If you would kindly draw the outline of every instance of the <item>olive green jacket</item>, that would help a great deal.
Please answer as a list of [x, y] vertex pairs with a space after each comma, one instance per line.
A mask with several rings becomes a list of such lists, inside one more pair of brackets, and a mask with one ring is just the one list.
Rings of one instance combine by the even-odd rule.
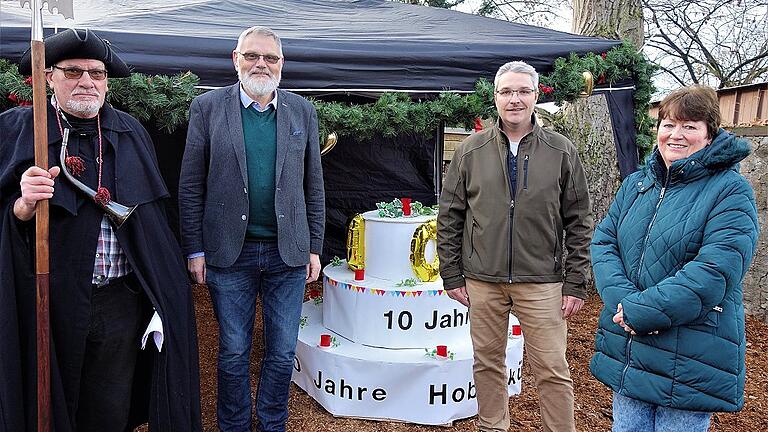
[[[437, 246], [440, 263], [440, 272], [446, 290], [465, 286], [464, 277], [489, 282], [526, 283], [546, 283], [563, 281], [563, 295], [585, 298], [590, 244], [593, 228], [593, 221], [585, 173], [575, 146], [564, 136], [542, 128], [534, 123], [534, 129], [520, 141], [517, 157], [517, 186], [514, 200], [510, 192], [508, 161], [509, 147], [507, 139], [497, 125], [472, 135], [463, 141], [457, 149], [447, 172], [439, 202], [439, 215], [437, 221]], [[563, 233], [568, 254], [563, 272]]]

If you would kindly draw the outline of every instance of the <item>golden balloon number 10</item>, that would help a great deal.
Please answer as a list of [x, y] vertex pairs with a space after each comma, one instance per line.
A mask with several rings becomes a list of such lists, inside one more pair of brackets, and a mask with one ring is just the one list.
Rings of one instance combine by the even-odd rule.
[[361, 214], [356, 214], [352, 219], [349, 224], [347, 236], [347, 264], [350, 269], [355, 270], [365, 269], [365, 222]]
[[436, 253], [432, 262], [428, 262], [426, 258], [426, 248], [429, 241], [436, 241], [437, 237], [436, 218], [422, 224], [415, 230], [411, 241], [410, 256], [410, 261], [413, 272], [422, 282], [431, 282], [436, 280], [439, 275], [439, 259]]
[[[402, 330], [409, 330], [412, 324], [412, 314], [408, 311], [401, 311], [398, 316], [397, 321], [398, 327]], [[383, 314], [386, 319], [387, 317], [387, 329], [390, 330], [393, 328], [393, 324], [394, 312], [391, 310]]]

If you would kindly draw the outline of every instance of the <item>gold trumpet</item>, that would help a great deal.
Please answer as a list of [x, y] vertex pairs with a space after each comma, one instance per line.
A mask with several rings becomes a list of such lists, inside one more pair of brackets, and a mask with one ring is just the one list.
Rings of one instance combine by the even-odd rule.
[[584, 97], [588, 97], [592, 94], [594, 87], [594, 79], [593, 74], [589, 71], [583, 71], [582, 76], [584, 83], [584, 90], [580, 92], [579, 96]]
[[338, 136], [335, 132], [331, 132], [327, 137], [325, 141], [321, 146], [321, 156], [326, 154], [332, 150], [336, 144], [338, 140]]
[[63, 132], [62, 146], [60, 154], [61, 166], [61, 170], [66, 178], [77, 188], [88, 196], [102, 208], [112, 221], [117, 229], [119, 228], [133, 212], [137, 206], [128, 207], [111, 200], [105, 205], [100, 204], [95, 200], [96, 192], [92, 189], [75, 178], [68, 170], [65, 163], [68, 141], [69, 129], [64, 129]]

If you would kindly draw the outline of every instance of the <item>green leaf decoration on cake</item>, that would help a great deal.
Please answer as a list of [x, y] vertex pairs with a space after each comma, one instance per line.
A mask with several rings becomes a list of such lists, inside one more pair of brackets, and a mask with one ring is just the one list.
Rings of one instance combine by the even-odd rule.
[[395, 285], [398, 287], [413, 287], [421, 284], [422, 283], [418, 280], [414, 278], [408, 278], [402, 280]]
[[[433, 359], [437, 359], [438, 358], [436, 349], [428, 350], [430, 349], [425, 348], [425, 356]], [[446, 358], [452, 360], [454, 360], [454, 353], [449, 350], [448, 349]]]
[[[378, 211], [379, 217], [396, 218], [403, 217], [403, 211], [402, 209], [403, 205], [400, 199], [396, 198], [390, 202], [380, 202], [376, 204]], [[411, 201], [411, 215], [416, 216], [433, 216], [438, 214], [438, 205], [430, 206], [426, 206], [418, 201]]]
[[438, 214], [439, 205], [430, 206], [426, 206], [422, 204], [422, 203], [418, 201], [414, 201], [411, 205], [412, 214], [423, 216], [433, 216]]
[[330, 266], [335, 267], [340, 266], [343, 264], [343, 260], [339, 257], [338, 256], [334, 256], [331, 260], [330, 262]]
[[403, 217], [402, 202], [397, 198], [390, 202], [380, 202], [376, 204], [378, 211], [380, 217], [394, 218]]

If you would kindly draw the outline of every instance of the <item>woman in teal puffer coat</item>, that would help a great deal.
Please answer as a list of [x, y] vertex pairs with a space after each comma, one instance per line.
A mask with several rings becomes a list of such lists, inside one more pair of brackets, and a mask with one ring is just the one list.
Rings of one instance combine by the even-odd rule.
[[657, 146], [643, 170], [630, 175], [623, 183], [606, 217], [596, 229], [591, 248], [596, 287], [604, 303], [596, 336], [596, 352], [590, 364], [593, 375], [613, 390], [613, 431], [707, 431], [712, 411], [739, 411], [744, 403], [745, 351], [744, 309], [742, 298], [742, 281], [752, 259], [758, 236], [758, 224], [753, 192], [747, 181], [738, 171], [738, 163], [750, 153], [749, 143], [719, 128], [720, 116], [717, 94], [710, 87], [692, 86], [675, 91], [662, 101], [659, 108]]

